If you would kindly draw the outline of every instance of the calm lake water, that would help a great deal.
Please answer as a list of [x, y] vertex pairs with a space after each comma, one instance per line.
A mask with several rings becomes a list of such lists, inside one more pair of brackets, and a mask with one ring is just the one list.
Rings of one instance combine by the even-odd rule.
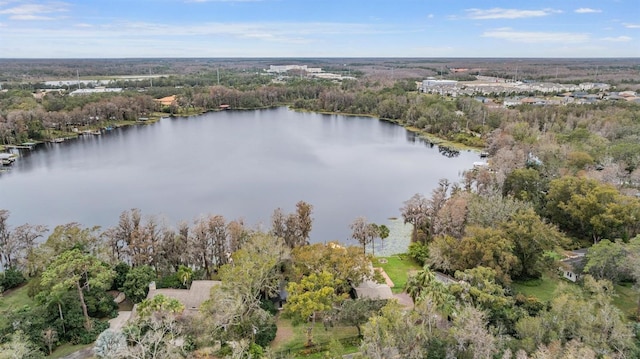
[[461, 173], [479, 159], [478, 153], [463, 151], [456, 157], [448, 157], [399, 126], [372, 118], [294, 112], [284, 108], [268, 110], [215, 112], [189, 118], [166, 118], [155, 124], [115, 129], [100, 136], [85, 136], [58, 144], [42, 144], [32, 151], [24, 151], [11, 170], [0, 175], [0, 208], [11, 210], [10, 225], [15, 226], [25, 223], [42, 224], [50, 227], [71, 222], [78, 222], [86, 226], [99, 225], [104, 228], [116, 225], [122, 210], [141, 208], [143, 215], [156, 215], [172, 226], [182, 219], [190, 221], [202, 214], [222, 214], [228, 219], [244, 218], [247, 225], [268, 229], [271, 214], [277, 206], [290, 213], [300, 199], [314, 205], [313, 243], [334, 240], [346, 242], [350, 234], [349, 224], [359, 215], [377, 223], [387, 223], [389, 217], [399, 217], [399, 207], [415, 193], [429, 194], [441, 178], [458, 181]]

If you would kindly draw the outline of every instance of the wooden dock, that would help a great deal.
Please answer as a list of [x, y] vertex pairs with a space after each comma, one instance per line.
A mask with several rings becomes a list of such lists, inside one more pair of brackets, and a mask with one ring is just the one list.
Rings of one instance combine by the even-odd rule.
[[5, 145], [3, 146], [7, 149], [27, 149], [31, 150], [35, 146], [35, 142], [34, 144], [30, 144], [14, 145]]

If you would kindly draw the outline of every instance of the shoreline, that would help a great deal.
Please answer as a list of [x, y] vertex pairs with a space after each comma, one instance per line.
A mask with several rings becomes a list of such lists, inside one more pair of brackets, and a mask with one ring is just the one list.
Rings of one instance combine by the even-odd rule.
[[[196, 109], [186, 110], [184, 114], [178, 113], [169, 114], [162, 112], [155, 112], [145, 121], [133, 121], [107, 122], [107, 127], [123, 127], [154, 124], [165, 117], [189, 117], [202, 115], [210, 112], [235, 111], [251, 111], [285, 107], [292, 111], [331, 115], [340, 115], [350, 117], [365, 117], [395, 124], [403, 128], [408, 131], [417, 135], [424, 140], [437, 146], [441, 146], [456, 150], [465, 150], [469, 151], [482, 152], [484, 148], [471, 146], [445, 139], [415, 127], [404, 125], [398, 120], [383, 118], [370, 114], [363, 114], [323, 111], [315, 111], [297, 108], [292, 105], [278, 105], [276, 106], [271, 106], [252, 108], [236, 108], [227, 110], [217, 109]], [[74, 139], [81, 135], [79, 132], [72, 132], [60, 137], [67, 139]], [[105, 126], [89, 126], [83, 130], [95, 131], [104, 130]], [[47, 142], [52, 142], [55, 138], [37, 141], [30, 141], [37, 145]], [[12, 143], [7, 145], [0, 145], [0, 152], [8, 151], [6, 146], [12, 146]]]

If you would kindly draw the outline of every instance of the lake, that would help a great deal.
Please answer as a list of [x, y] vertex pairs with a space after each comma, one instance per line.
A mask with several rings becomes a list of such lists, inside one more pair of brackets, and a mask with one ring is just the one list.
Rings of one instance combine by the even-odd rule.
[[464, 150], [456, 157], [447, 157], [438, 149], [397, 125], [373, 118], [293, 112], [285, 107], [267, 110], [214, 112], [192, 117], [165, 118], [154, 124], [118, 128], [98, 136], [86, 135], [74, 140], [39, 145], [32, 151], [25, 150], [10, 170], [0, 174], [0, 208], [11, 211], [9, 222], [13, 227], [25, 223], [48, 225], [51, 230], [56, 225], [75, 222], [88, 226], [99, 225], [105, 228], [116, 225], [121, 211], [139, 207], [144, 215], [155, 215], [174, 225], [181, 220], [191, 221], [201, 214], [221, 214], [228, 219], [243, 218], [248, 225], [268, 230], [272, 211], [279, 206], [286, 212], [294, 211], [296, 202], [303, 200], [314, 206], [311, 242], [335, 240], [346, 242], [350, 235], [349, 225], [358, 215], [380, 224], [388, 223], [389, 217], [400, 217], [399, 209], [415, 192], [429, 195], [441, 177], [458, 182], [461, 173], [479, 159], [479, 153]]

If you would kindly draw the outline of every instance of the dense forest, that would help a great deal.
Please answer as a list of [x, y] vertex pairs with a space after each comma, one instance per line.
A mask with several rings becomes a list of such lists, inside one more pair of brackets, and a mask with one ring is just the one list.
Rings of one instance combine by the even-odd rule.
[[[240, 221], [212, 215], [170, 225], [132, 209], [123, 212], [114, 228], [86, 228], [75, 222], [51, 229], [29, 224], [11, 226], [9, 209], [0, 211], [0, 258], [5, 270], [0, 277], [6, 300], [19, 291], [26, 291], [28, 303], [4, 312], [0, 324], [0, 357], [40, 358], [66, 343], [95, 343], [95, 355], [101, 358], [171, 358], [188, 357], [275, 358], [304, 356], [338, 358], [351, 351], [365, 358], [634, 358], [640, 356], [640, 197], [640, 104], [601, 101], [591, 105], [537, 106], [523, 105], [512, 108], [490, 108], [470, 97], [453, 98], [417, 93], [414, 78], [389, 82], [365, 76], [339, 83], [295, 77], [277, 83], [260, 73], [226, 70], [218, 74], [170, 76], [147, 86], [139, 81], [123, 81], [124, 93], [71, 97], [60, 91], [33, 97], [37, 84], [0, 93], [0, 145], [72, 135], [74, 127], [101, 127], [155, 113], [175, 115], [213, 110], [224, 104], [238, 110], [287, 105], [302, 110], [368, 115], [390, 120], [424, 134], [487, 151], [488, 165], [468, 170], [456, 184], [443, 180], [432, 193], [415, 195], [399, 206], [404, 221], [413, 227], [411, 246], [401, 259], [417, 267], [405, 273], [406, 285], [399, 289], [411, 298], [411, 306], [398, 301], [355, 298], [352, 288], [367, 280], [384, 281], [370, 266], [379, 261], [366, 253], [368, 245], [389, 235], [384, 228], [359, 217], [351, 224], [352, 236], [362, 247], [307, 243], [313, 224], [313, 205], [300, 201], [292, 214], [275, 209], [269, 231], [248, 228]], [[220, 280], [197, 313], [189, 313], [181, 302], [161, 296], [147, 299], [150, 281], [160, 288], [189, 288], [193, 280]], [[123, 292], [139, 313], [120, 331], [104, 331], [119, 309], [110, 293]], [[303, 349], [276, 350], [272, 345], [284, 323], [299, 329]], [[586, 248], [585, 260], [571, 270], [581, 274], [577, 282], [562, 280], [568, 252]], [[355, 330], [353, 338], [320, 343], [324, 332], [335, 333], [339, 330]], [[176, 94], [176, 103], [163, 107], [153, 99]], [[276, 308], [282, 292], [289, 294], [281, 310]], [[534, 294], [526, 286], [548, 285]], [[621, 300], [621, 292], [634, 294]]]

